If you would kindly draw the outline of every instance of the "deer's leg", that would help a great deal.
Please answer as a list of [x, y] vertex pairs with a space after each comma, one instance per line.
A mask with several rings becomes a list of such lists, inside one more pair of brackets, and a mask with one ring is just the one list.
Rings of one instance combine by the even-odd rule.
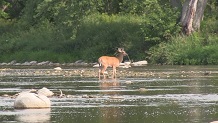
[[116, 76], [116, 68], [117, 67], [113, 66], [113, 71], [112, 78], [115, 78]]
[[99, 80], [101, 78], [100, 75], [101, 77], [102, 66], [99, 66], [99, 73], [98, 71]]
[[99, 71], [98, 74], [100, 80], [101, 76], [101, 75], [103, 67], [102, 65], [100, 66], [99, 67]]
[[107, 68], [107, 66], [102, 66], [100, 73], [102, 73], [104, 77], [104, 80], [106, 78], [105, 75], [105, 71]]
[[114, 74], [114, 78], [116, 78], [116, 68], [115, 66]]

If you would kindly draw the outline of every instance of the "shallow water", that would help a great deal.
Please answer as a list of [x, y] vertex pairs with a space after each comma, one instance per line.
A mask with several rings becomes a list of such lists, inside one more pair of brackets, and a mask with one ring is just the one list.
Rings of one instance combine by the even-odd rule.
[[[147, 66], [145, 67], [134, 67], [129, 69], [125, 69], [125, 71], [133, 71], [138, 72], [138, 74], [146, 72], [152, 75], [148, 76], [121, 76], [116, 79], [99, 80], [95, 77], [81, 77], [53, 75], [42, 75], [34, 76], [36, 75], [12, 74], [8, 73], [5, 75], [1, 74], [0, 81], [0, 121], [6, 123], [10, 122], [17, 123], [37, 123], [41, 122], [46, 123], [79, 123], [87, 122], [94, 123], [122, 123], [127, 122], [150, 123], [208, 123], [212, 121], [218, 120], [218, 67], [216, 66]], [[14, 99], [10, 97], [3, 97], [2, 95], [7, 94], [11, 95], [32, 88], [39, 89], [45, 87], [56, 93], [60, 93], [59, 88], [67, 96], [63, 98], [51, 97], [52, 106], [48, 109], [32, 109], [18, 110], [13, 108]], [[18, 70], [22, 71], [24, 70], [29, 71], [25, 68], [15, 68]], [[123, 69], [119, 69], [118, 73], [124, 70]], [[44, 69], [35, 69], [39, 71]], [[85, 68], [88, 69], [96, 69], [94, 68]]]

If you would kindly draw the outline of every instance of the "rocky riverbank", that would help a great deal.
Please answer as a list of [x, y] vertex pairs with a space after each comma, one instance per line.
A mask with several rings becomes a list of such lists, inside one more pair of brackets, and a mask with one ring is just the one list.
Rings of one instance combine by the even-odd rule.
[[[28, 68], [26, 69], [21, 69], [5, 67], [0, 69], [0, 76], [50, 76], [69, 77], [94, 77], [98, 78], [98, 68], [89, 67], [65, 68], [67, 69], [63, 68], [60, 67], [56, 69], [56, 68], [37, 69]], [[120, 67], [117, 71], [117, 76], [118, 78], [131, 77], [142, 77], [153, 76], [153, 73], [147, 71], [139, 72], [138, 70], [138, 72], [131, 69], [121, 68]], [[108, 77], [110, 78], [112, 73], [112, 69], [110, 68], [108, 68]]]
[[21, 63], [20, 63], [15, 60], [12, 61], [7, 63], [6, 62], [0, 63], [0, 66], [90, 66], [98, 63], [87, 63], [81, 60], [79, 60], [73, 63], [56, 63], [49, 61], [44, 61], [40, 62], [36, 61], [32, 61], [28, 62], [28, 61]]
[[[40, 62], [36, 61], [32, 61], [28, 62], [28, 61], [21, 63], [20, 63], [15, 60], [12, 61], [7, 63], [6, 62], [0, 63], [0, 66], [93, 66], [97, 65], [98, 67], [98, 63], [94, 62], [96, 63], [89, 63], [82, 61], [84, 60], [79, 60], [75, 62], [71, 63], [56, 63], [49, 61], [44, 61]], [[133, 63], [127, 62], [121, 63], [121, 67], [123, 66], [127, 67], [134, 66], [144, 66], [148, 64], [147, 61], [143, 60], [144, 61], [131, 62]]]
[[[45, 61], [41, 62], [33, 61], [21, 63], [19, 63], [14, 60], [8, 63], [0, 63], [0, 76], [54, 76], [73, 77], [98, 77], [98, 67], [99, 67], [98, 63], [87, 63], [81, 60], [79, 60], [73, 63], [54, 63], [50, 61]], [[145, 66], [147, 65], [147, 61], [139, 61], [137, 62], [132, 62], [134, 63], [127, 62], [121, 63], [120, 66], [120, 70], [118, 70], [117, 75], [119, 77], [126, 77], [141, 76], [145, 77], [149, 75], [153, 75], [151, 73], [143, 72], [136, 72], [132, 70], [128, 69], [128, 70], [125, 68], [130, 68], [133, 66]], [[110, 78], [111, 71], [109, 67], [108, 70], [108, 75]]]

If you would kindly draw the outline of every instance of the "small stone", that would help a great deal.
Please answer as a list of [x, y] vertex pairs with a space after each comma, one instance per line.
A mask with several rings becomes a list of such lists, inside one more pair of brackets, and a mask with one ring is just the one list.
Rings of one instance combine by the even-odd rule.
[[124, 97], [122, 96], [113, 95], [115, 96], [111, 96], [110, 99], [124, 99]]
[[3, 94], [2, 97], [9, 97], [9, 95], [7, 94]]
[[142, 92], [148, 91], [148, 90], [144, 88], [140, 88], [139, 91]]
[[57, 67], [53, 69], [58, 70], [59, 70], [59, 71], [63, 69], [61, 67]]
[[89, 98], [89, 96], [87, 95], [82, 95], [82, 98]]
[[128, 84], [132, 84], [132, 81], [127, 81], [124, 83]]

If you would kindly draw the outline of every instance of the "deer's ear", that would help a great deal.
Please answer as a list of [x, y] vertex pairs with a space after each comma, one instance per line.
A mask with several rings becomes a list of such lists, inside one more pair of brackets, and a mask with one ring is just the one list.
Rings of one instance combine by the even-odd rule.
[[117, 48], [117, 49], [118, 52], [122, 52], [122, 49], [121, 48]]

